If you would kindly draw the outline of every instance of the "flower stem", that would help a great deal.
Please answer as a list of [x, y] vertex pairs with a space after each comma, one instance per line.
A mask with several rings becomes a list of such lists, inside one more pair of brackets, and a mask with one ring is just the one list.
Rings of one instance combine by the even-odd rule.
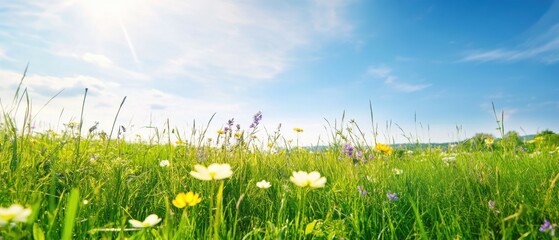
[[216, 209], [215, 218], [214, 222], [213, 239], [220, 240], [219, 236], [221, 220], [221, 213], [222, 201], [223, 195], [224, 181], [220, 181], [220, 185], [218, 191], [216, 201]]

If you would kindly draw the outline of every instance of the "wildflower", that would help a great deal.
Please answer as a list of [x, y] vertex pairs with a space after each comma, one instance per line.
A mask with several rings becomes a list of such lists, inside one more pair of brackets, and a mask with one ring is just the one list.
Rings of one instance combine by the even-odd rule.
[[273, 143], [271, 142], [269, 142], [267, 146], [270, 148], [274, 147], [273, 146]]
[[553, 226], [549, 220], [545, 219], [543, 223], [540, 227], [540, 232], [545, 232], [551, 230], [553, 230]]
[[256, 128], [259, 124], [259, 123], [262, 119], [262, 112], [260, 111], [253, 116], [253, 121], [249, 127], [250, 128]]
[[206, 181], [213, 180], [218, 180], [228, 178], [232, 175], [232, 171], [230, 165], [228, 164], [221, 164], [216, 163], [209, 165], [207, 168], [201, 165], [195, 165], [194, 167], [195, 171], [190, 171], [190, 175], [197, 179]]
[[414, 153], [412, 150], [408, 150], [406, 153], [406, 154], [411, 155]]
[[183, 140], [179, 139], [175, 142], [175, 144], [180, 146], [185, 145], [185, 142]]
[[390, 193], [390, 192], [385, 195], [388, 197], [389, 201], [397, 201], [399, 198], [396, 193]]
[[159, 223], [162, 220], [155, 214], [151, 214], [142, 222], [139, 221], [134, 219], [129, 220], [129, 223], [135, 228], [140, 228], [151, 227]]
[[89, 200], [85, 199], [83, 199], [82, 204], [84, 205], [88, 205], [89, 204]]
[[319, 173], [315, 171], [308, 173], [304, 171], [299, 171], [297, 172], [293, 172], [293, 175], [290, 177], [290, 181], [294, 183], [296, 185], [300, 187], [304, 187], [308, 186], [312, 188], [321, 188], [325, 186], [326, 181], [327, 181], [325, 177], [321, 177]]
[[27, 222], [27, 219], [31, 213], [32, 212], [30, 208], [25, 208], [18, 204], [14, 204], [7, 208], [0, 208], [0, 226], [3, 226], [10, 222]]
[[56, 137], [60, 135], [61, 134], [59, 134], [56, 132], [52, 130], [48, 130], [45, 132], [48, 132], [46, 133], [52, 137]]
[[70, 129], [76, 128], [79, 124], [78, 122], [72, 121], [67, 124], [63, 124], [67, 126], [65, 127], [72, 128]]
[[365, 196], [367, 195], [367, 190], [365, 190], [362, 186], [358, 185], [357, 188], [360, 194], [360, 195]]
[[355, 158], [360, 159], [364, 158], [363, 157], [363, 150], [359, 149], [358, 148], [355, 152]]
[[492, 138], [485, 138], [484, 141], [487, 146], [491, 146], [494, 142], [494, 139]]
[[159, 164], [161, 167], [168, 167], [170, 164], [169, 160], [161, 160]]
[[452, 162], [456, 160], [456, 157], [445, 157], [441, 159], [445, 162]]
[[394, 168], [391, 170], [395, 173], [393, 174], [400, 175], [404, 172], [403, 171], [402, 169]]
[[221, 129], [220, 129], [218, 130], [217, 131], [218, 135], [226, 134], [225, 133], [225, 131]]
[[488, 207], [496, 213], [500, 213], [500, 211], [496, 209], [496, 204], [493, 200], [489, 200], [488, 203]]
[[237, 138], [238, 139], [242, 137], [242, 133], [238, 132], [234, 134], [235, 138]]
[[266, 181], [267, 180], [263, 180], [261, 181], [256, 183], [256, 185], [258, 188], [265, 189], [270, 188], [271, 186], [270, 182]]
[[354, 147], [349, 143], [347, 143], [342, 150], [343, 153], [348, 157], [352, 157], [354, 149]]
[[374, 148], [374, 150], [380, 152], [384, 154], [391, 155], [393, 151], [391, 147], [389, 145], [385, 144], [377, 144]]
[[96, 121], [93, 126], [89, 128], [89, 133], [91, 133], [97, 129], [99, 123], [100, 122]]
[[179, 193], [172, 202], [173, 205], [178, 208], [183, 208], [187, 206], [194, 206], [198, 204], [202, 200], [198, 193], [194, 193], [191, 191], [187, 193]]
[[303, 131], [303, 129], [301, 128], [296, 127], [292, 129], [294, 130], [294, 131], [298, 133], [304, 132]]

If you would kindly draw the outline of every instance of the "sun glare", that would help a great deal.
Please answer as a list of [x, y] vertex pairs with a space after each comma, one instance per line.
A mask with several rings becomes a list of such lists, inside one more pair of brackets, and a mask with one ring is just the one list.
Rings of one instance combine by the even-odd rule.
[[138, 14], [138, 8], [142, 1], [126, 0], [84, 0], [79, 2], [85, 13], [89, 19], [98, 23], [110, 22], [128, 20]]
[[84, 20], [89, 23], [96, 33], [95, 37], [103, 40], [110, 39], [119, 39], [123, 36], [126, 44], [135, 63], [139, 66], [139, 60], [134, 47], [133, 40], [128, 31], [128, 27], [134, 27], [142, 24], [142, 20], [147, 18], [144, 16], [149, 13], [149, 9], [146, 5], [149, 1], [137, 0], [82, 0], [80, 1], [74, 1], [82, 11]]

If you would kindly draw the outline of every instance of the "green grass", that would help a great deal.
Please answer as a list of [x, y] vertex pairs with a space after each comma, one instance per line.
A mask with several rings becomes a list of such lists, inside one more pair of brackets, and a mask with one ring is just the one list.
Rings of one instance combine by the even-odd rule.
[[[378, 152], [363, 141], [364, 135], [355, 135], [339, 126], [330, 127], [333, 135], [330, 145], [320, 151], [293, 147], [277, 133], [261, 142], [274, 141], [273, 147], [256, 148], [252, 129], [246, 130], [240, 139], [230, 134], [220, 135], [219, 144], [210, 145], [204, 140], [207, 129], [193, 130], [192, 141], [178, 145], [168, 141], [178, 130], [169, 130], [144, 142], [129, 142], [118, 139], [108, 140], [99, 130], [82, 137], [78, 133], [82, 124], [68, 124], [62, 132], [31, 132], [28, 117], [18, 132], [15, 122], [18, 107], [4, 112], [0, 133], [0, 207], [6, 208], [16, 202], [33, 210], [26, 223], [0, 226], [0, 237], [6, 239], [302, 239], [505, 239], [525, 238], [532, 239], [552, 238], [549, 232], [540, 232], [539, 228], [547, 218], [553, 223], [559, 222], [559, 191], [556, 185], [559, 175], [559, 152], [556, 145], [529, 143], [509, 145], [497, 140], [492, 147], [472, 147], [461, 143], [455, 149], [431, 148], [396, 150], [389, 155]], [[232, 177], [224, 180], [222, 192], [218, 191], [220, 182], [202, 181], [191, 177], [189, 173], [197, 163], [206, 166], [212, 163], [228, 163], [233, 169]], [[324, 188], [299, 188], [289, 180], [292, 172], [299, 171], [317, 171], [328, 179]], [[199, 192], [203, 200], [197, 205], [180, 210], [170, 203], [179, 192]], [[127, 221], [134, 218], [141, 221], [150, 214], [156, 214], [163, 220], [155, 226], [143, 229], [133, 229]], [[264, 179], [272, 183], [270, 189], [257, 189], [256, 182]], [[346, 143], [357, 146], [350, 158], [343, 150]], [[398, 200], [390, 201], [386, 193], [397, 193]], [[167, 168], [158, 165], [165, 158], [171, 163]], [[358, 190], [357, 185], [368, 192], [364, 195]], [[451, 155], [455, 161], [442, 161]], [[495, 201], [494, 209], [489, 206], [489, 201]], [[358, 148], [363, 158], [355, 156]]]

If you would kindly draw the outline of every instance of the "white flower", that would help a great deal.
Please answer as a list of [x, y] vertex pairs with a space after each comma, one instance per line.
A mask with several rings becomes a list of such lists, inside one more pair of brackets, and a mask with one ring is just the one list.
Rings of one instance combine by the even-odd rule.
[[24, 208], [20, 205], [18, 204], [14, 204], [7, 208], [0, 208], [0, 226], [4, 226], [6, 224], [10, 222], [27, 222], [27, 218], [28, 218], [32, 211], [30, 208]]
[[159, 164], [161, 167], [168, 167], [170, 164], [169, 160], [161, 160]]
[[325, 186], [326, 181], [327, 181], [325, 177], [321, 177], [319, 172], [314, 171], [310, 173], [308, 173], [303, 171], [299, 171], [297, 172], [293, 172], [293, 175], [290, 177], [290, 181], [294, 183], [296, 185], [300, 187], [304, 187], [308, 186], [312, 188], [321, 188]]
[[151, 214], [142, 222], [139, 221], [134, 219], [129, 220], [129, 223], [135, 228], [140, 228], [151, 227], [159, 223], [162, 220], [155, 214]]
[[400, 175], [404, 172], [403, 171], [402, 169], [394, 168], [391, 170], [395, 173], [393, 174]]
[[270, 188], [271, 186], [270, 182], [266, 181], [267, 180], [263, 180], [261, 181], [256, 183], [256, 185], [258, 188], [265, 189]]
[[441, 159], [446, 162], [451, 162], [456, 160], [456, 157], [445, 157]]
[[206, 181], [213, 180], [218, 180], [227, 178], [231, 177], [232, 173], [233, 173], [229, 164], [219, 164], [215, 163], [210, 165], [206, 168], [205, 166], [199, 165], [194, 165], [195, 171], [190, 171], [190, 175], [197, 179]]

